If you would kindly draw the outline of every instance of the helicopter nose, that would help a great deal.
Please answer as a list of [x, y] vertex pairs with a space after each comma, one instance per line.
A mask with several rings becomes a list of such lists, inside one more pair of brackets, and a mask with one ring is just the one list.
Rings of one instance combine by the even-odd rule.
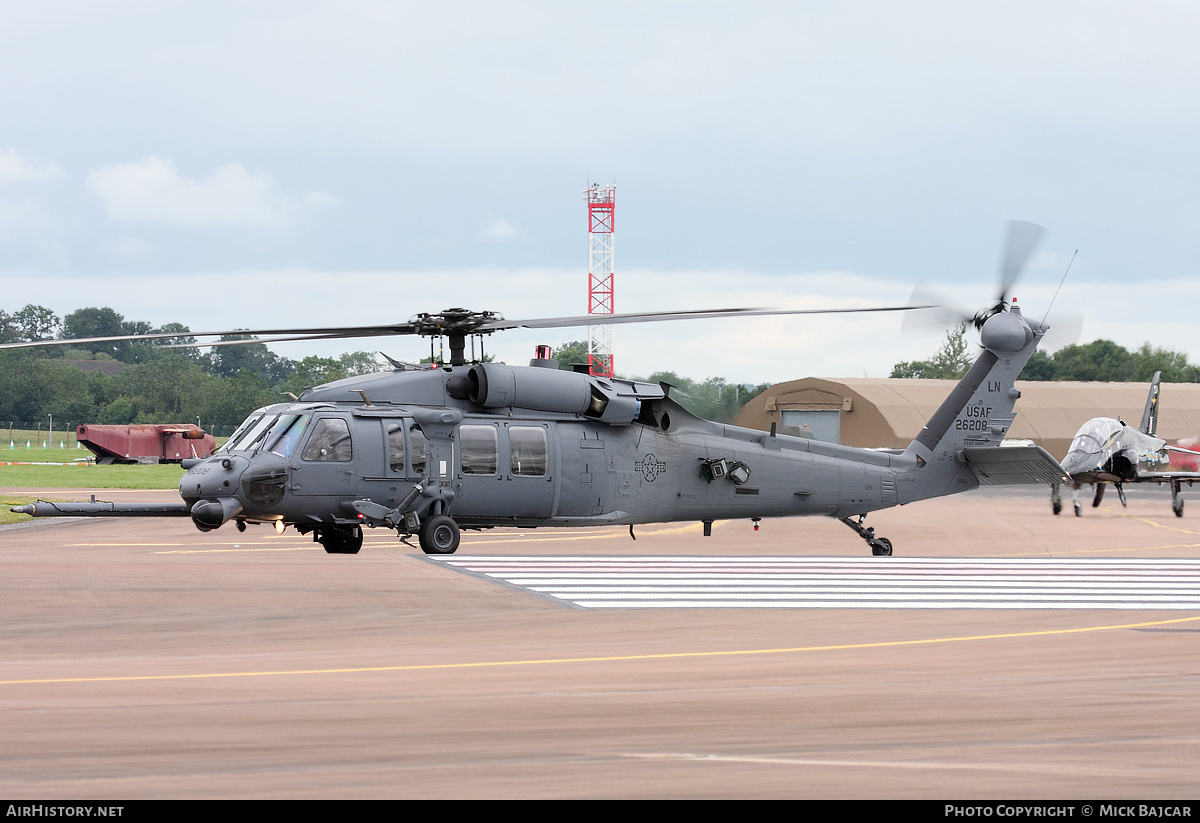
[[202, 531], [208, 531], [218, 528], [242, 512], [243, 504], [238, 498], [241, 485], [241, 477], [248, 465], [248, 461], [244, 457], [224, 455], [207, 459], [191, 466], [181, 479], [179, 489], [184, 501], [190, 505], [193, 523]]
[[190, 467], [180, 480], [179, 490], [184, 499], [193, 503], [198, 499], [223, 497], [235, 494], [239, 486], [241, 476], [249, 462], [242, 456], [221, 456], [210, 458]]

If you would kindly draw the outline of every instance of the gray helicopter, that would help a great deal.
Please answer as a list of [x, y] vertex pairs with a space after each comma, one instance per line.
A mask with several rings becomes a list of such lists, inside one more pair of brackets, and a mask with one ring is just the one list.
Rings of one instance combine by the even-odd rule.
[[458, 549], [462, 528], [629, 525], [699, 520], [708, 536], [715, 520], [819, 515], [837, 518], [856, 532], [877, 556], [892, 555], [892, 544], [863, 523], [872, 511], [995, 484], [1061, 482], [1064, 469], [1037, 446], [998, 448], [1013, 420], [1017, 377], [1047, 330], [1008, 301], [1006, 292], [1027, 251], [1008, 261], [998, 301], [974, 317], [984, 351], [906, 450], [861, 449], [712, 422], [693, 416], [670, 396], [670, 386], [561, 370], [544, 349], [527, 367], [466, 361], [466, 338], [509, 328], [554, 328], [590, 324], [816, 312], [733, 309], [508, 321], [496, 313], [451, 309], [393, 326], [238, 331], [283, 340], [410, 334], [447, 337], [451, 353], [449, 363], [415, 367], [397, 363], [391, 372], [348, 378], [306, 390], [299, 398], [256, 410], [212, 457], [185, 461], [178, 505], [40, 502], [12, 509], [36, 516], [182, 516], [206, 532], [232, 521], [239, 530], [258, 523], [309, 534], [331, 554], [358, 553], [365, 527], [395, 529], [402, 538], [416, 534], [425, 553], [446, 555]]

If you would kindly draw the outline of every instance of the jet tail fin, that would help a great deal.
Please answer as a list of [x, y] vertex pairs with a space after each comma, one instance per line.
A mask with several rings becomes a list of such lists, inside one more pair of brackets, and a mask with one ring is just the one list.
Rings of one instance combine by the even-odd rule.
[[1160, 389], [1161, 370], [1154, 374], [1139, 428], [1141, 432], [1155, 438], [1158, 418], [1158, 409]]

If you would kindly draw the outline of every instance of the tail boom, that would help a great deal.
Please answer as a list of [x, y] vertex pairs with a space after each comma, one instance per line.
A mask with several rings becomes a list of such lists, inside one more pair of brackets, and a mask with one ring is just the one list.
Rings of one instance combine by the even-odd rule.
[[[1019, 452], [1006, 448], [1004, 456], [994, 451], [1003, 441], [1015, 418], [1014, 405], [1021, 394], [1014, 383], [1040, 342], [1047, 328], [1025, 320], [1016, 308], [987, 320], [981, 336], [985, 349], [904, 453], [915, 467], [897, 473], [899, 501], [904, 503], [966, 491], [983, 484], [1040, 483], [1063, 476], [1063, 469], [1045, 450], [1035, 446], [1021, 447]], [[988, 333], [994, 323], [1003, 334]]]

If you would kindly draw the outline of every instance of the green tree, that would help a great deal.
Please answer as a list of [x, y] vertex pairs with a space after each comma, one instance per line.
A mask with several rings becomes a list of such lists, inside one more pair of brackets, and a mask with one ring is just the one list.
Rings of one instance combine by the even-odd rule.
[[200, 413], [196, 408], [200, 403], [198, 396], [207, 377], [198, 366], [185, 358], [177, 357], [159, 357], [131, 368], [120, 376], [121, 395], [130, 399], [137, 398], [135, 405], [138, 418], [145, 422], [174, 422], [185, 421]]
[[[238, 345], [214, 346], [210, 354], [201, 359], [210, 374], [225, 377], [234, 377], [248, 372], [257, 374], [270, 384], [278, 384], [285, 381], [295, 367], [293, 361], [278, 356], [269, 350], [264, 343], [256, 342]], [[247, 335], [232, 334], [222, 336], [219, 341], [224, 342], [257, 339]]]
[[61, 327], [61, 320], [50, 310], [41, 306], [29, 304], [11, 317], [18, 330], [20, 340], [31, 342], [42, 340], [53, 339]]
[[584, 341], [572, 341], [552, 350], [552, 358], [558, 361], [560, 369], [570, 370], [574, 365], [588, 365], [588, 343]]
[[99, 422], [103, 424], [113, 424], [120, 425], [133, 423], [136, 415], [132, 402], [127, 397], [119, 397], [113, 401], [100, 407], [98, 411]]
[[1145, 342], [1137, 352], [1131, 354], [1131, 379], [1140, 382], [1151, 380], [1155, 372], [1162, 371], [1162, 381], [1179, 383], [1188, 382], [1200, 382], [1200, 367], [1190, 363], [1185, 353], [1159, 347], [1151, 347], [1150, 342]]
[[653, 373], [648, 382], [666, 383], [671, 386], [670, 397], [696, 416], [717, 422], [729, 422], [733, 420], [746, 402], [767, 389], [770, 384], [762, 384], [758, 386], [746, 386], [728, 383], [724, 378], [711, 378], [699, 383], [670, 371]]
[[0, 312], [0, 343], [19, 342], [20, 338], [20, 331], [14, 317], [1, 309]]
[[386, 369], [380, 365], [379, 359], [375, 352], [357, 351], [341, 355], [340, 362], [346, 376], [355, 376], [375, 373]]
[[34, 360], [32, 392], [38, 406], [34, 415], [25, 419], [38, 420], [53, 414], [56, 428], [65, 428], [95, 419], [96, 409], [85, 373], [73, 364], [51, 359]]
[[1056, 379], [1057, 371], [1056, 366], [1052, 358], [1043, 351], [1037, 350], [1032, 356], [1020, 374], [1020, 379], [1031, 381], [1052, 381]]
[[260, 375], [253, 372], [243, 372], [230, 379], [220, 379], [212, 390], [206, 393], [201, 411], [195, 412], [201, 416], [206, 427], [215, 430], [223, 430], [229, 433], [255, 409], [285, 400]]
[[1066, 346], [1053, 355], [1057, 380], [1076, 381], [1103, 381], [1120, 382], [1133, 380], [1133, 358], [1127, 350], [1112, 341], [1100, 339], [1086, 344]]
[[[133, 333], [128, 330], [122, 316], [112, 309], [107, 307], [98, 308], [91, 307], [79, 309], [65, 316], [62, 321], [62, 337], [70, 339], [117, 336]], [[129, 341], [111, 341], [109, 342], [80, 343], [78, 347], [93, 353], [104, 353], [118, 360], [127, 359], [131, 347]]]
[[34, 353], [29, 350], [0, 350], [0, 419], [9, 420], [33, 420], [39, 418], [40, 408], [33, 397], [34, 387]]
[[943, 345], [929, 360], [897, 363], [890, 376], [894, 378], [911, 378], [960, 379], [973, 363], [965, 333], [966, 327], [963, 323], [947, 332], [946, 341]]
[[284, 384], [287, 391], [298, 396], [306, 388], [315, 386], [341, 379], [348, 376], [345, 369], [340, 360], [313, 356], [309, 356], [296, 363], [295, 368]]

